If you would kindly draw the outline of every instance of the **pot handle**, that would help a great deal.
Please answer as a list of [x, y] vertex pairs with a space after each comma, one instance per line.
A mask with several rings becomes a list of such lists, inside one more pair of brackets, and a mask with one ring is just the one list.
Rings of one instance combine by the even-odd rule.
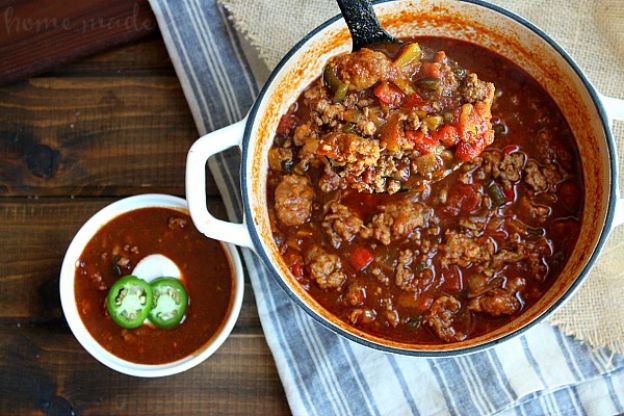
[[[624, 121], [624, 100], [606, 96], [600, 94], [600, 98], [606, 111], [609, 121], [609, 128], [613, 131], [613, 122], [616, 120]], [[616, 186], [616, 195], [617, 197], [615, 213], [613, 225], [615, 227], [624, 224], [624, 200], [621, 196], [619, 186]]]
[[216, 218], [208, 211], [206, 200], [206, 178], [205, 174], [207, 160], [212, 156], [229, 148], [236, 146], [241, 147], [242, 139], [246, 123], [246, 118], [234, 124], [207, 134], [197, 139], [188, 152], [186, 167], [186, 197], [191, 217], [197, 229], [208, 237], [244, 247], [254, 248], [246, 224], [246, 218], [240, 224], [223, 221]]

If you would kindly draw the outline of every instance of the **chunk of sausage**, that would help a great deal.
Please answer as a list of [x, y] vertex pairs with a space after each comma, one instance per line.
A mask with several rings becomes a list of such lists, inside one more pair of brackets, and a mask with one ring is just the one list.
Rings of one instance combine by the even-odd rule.
[[290, 226], [301, 225], [305, 223], [309, 220], [311, 214], [313, 197], [313, 190], [307, 177], [295, 175], [286, 175], [275, 189], [275, 211], [278, 218], [284, 225]]
[[432, 209], [419, 203], [412, 203], [407, 201], [400, 203], [387, 205], [383, 207], [383, 211], [374, 215], [369, 226], [372, 230], [373, 237], [385, 245], [389, 245], [392, 240], [396, 240], [408, 236], [417, 228], [421, 228], [428, 227], [430, 222], [437, 222]]
[[494, 244], [488, 239], [483, 245], [475, 238], [459, 233], [452, 231], [446, 232], [446, 243], [442, 247], [442, 256], [441, 261], [444, 266], [451, 264], [456, 264], [462, 267], [466, 267], [473, 263], [486, 263], [491, 259], [495, 249]]
[[475, 312], [485, 313], [493, 316], [510, 315], [518, 311], [521, 306], [517, 298], [504, 289], [495, 288], [478, 297], [471, 299], [468, 305], [468, 309]]
[[466, 338], [466, 334], [456, 329], [453, 325], [454, 318], [457, 316], [461, 309], [461, 304], [454, 296], [442, 296], [435, 300], [425, 317], [424, 322], [429, 325], [438, 336], [438, 337], [447, 342], [451, 342], [460, 341]]
[[322, 226], [329, 237], [333, 246], [338, 248], [343, 240], [348, 241], [352, 240], [362, 229], [365, 226], [362, 220], [346, 206], [334, 201], [327, 205], [328, 212], [323, 221]]
[[380, 149], [378, 140], [366, 139], [351, 133], [343, 133], [335, 132], [323, 136], [316, 151], [320, 155], [332, 159], [335, 164], [340, 166], [349, 165], [357, 165], [363, 167], [374, 166], [380, 158]]
[[529, 185], [537, 192], [545, 191], [554, 189], [557, 184], [564, 179], [556, 164], [550, 164], [542, 168], [533, 160], [529, 160], [527, 163], [525, 171], [526, 171], [525, 181]]
[[399, 287], [403, 289], [408, 289], [412, 287], [415, 277], [414, 271], [412, 270], [411, 265], [413, 261], [414, 254], [411, 250], [407, 249], [400, 252], [398, 258], [396, 270], [395, 280], [395, 284]]
[[347, 84], [349, 89], [359, 91], [370, 87], [379, 81], [391, 79], [393, 70], [390, 59], [384, 53], [365, 48], [363, 48], [353, 53], [341, 55], [332, 58], [329, 64], [335, 68], [337, 77]]
[[320, 288], [324, 289], [333, 288], [337, 288], [341, 286], [347, 277], [342, 270], [342, 264], [339, 256], [334, 254], [329, 254], [319, 248], [317, 248], [308, 253], [308, 257], [310, 261], [310, 271], [311, 275], [317, 283]]
[[535, 161], [531, 160], [527, 163], [526, 170], [526, 175], [525, 179], [526, 183], [532, 187], [536, 191], [546, 191], [548, 184], [546, 178], [542, 173], [538, 165]]
[[472, 73], [467, 76], [464, 84], [462, 85], [461, 90], [462, 96], [466, 102], [473, 103], [480, 101], [489, 102], [493, 101], [494, 91], [494, 84], [479, 80], [475, 73]]
[[498, 168], [499, 170], [499, 176], [503, 179], [508, 180], [512, 182], [516, 182], [520, 180], [521, 176], [521, 170], [524, 165], [525, 159], [524, 154], [517, 152], [515, 153], [507, 154], [500, 163]]

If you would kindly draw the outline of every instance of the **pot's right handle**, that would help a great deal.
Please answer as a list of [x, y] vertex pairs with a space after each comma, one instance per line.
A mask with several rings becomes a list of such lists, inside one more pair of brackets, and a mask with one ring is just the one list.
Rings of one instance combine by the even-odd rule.
[[[229, 126], [202, 136], [192, 145], [187, 155], [186, 174], [186, 193], [187, 201], [192, 220], [199, 231], [211, 238], [235, 244], [239, 246], [253, 248], [252, 242], [245, 221], [240, 224], [223, 221], [216, 218], [208, 211], [206, 200], [206, 180], [205, 173], [207, 160], [213, 155], [235, 146], [241, 147], [242, 139], [246, 122], [246, 118]], [[232, 191], [239, 192], [237, 189]]]
[[[600, 94], [600, 98], [606, 110], [609, 121], [609, 127], [612, 131], [614, 119], [624, 121], [624, 100], [606, 96]], [[622, 199], [620, 194], [619, 185], [616, 184], [616, 195], [617, 197], [615, 213], [613, 225], [614, 227], [619, 225], [624, 224], [624, 199]]]

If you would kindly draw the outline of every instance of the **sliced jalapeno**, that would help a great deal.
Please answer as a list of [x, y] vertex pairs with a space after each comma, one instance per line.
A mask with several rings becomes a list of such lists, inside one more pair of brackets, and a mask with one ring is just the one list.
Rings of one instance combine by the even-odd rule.
[[178, 279], [169, 277], [163, 277], [152, 281], [150, 285], [152, 289], [154, 302], [153, 307], [149, 313], [148, 318], [155, 326], [165, 329], [171, 328], [179, 324], [185, 314], [188, 303], [188, 296], [184, 287]]
[[149, 284], [135, 276], [129, 275], [121, 278], [114, 283], [110, 289], [107, 296], [106, 303], [107, 309], [113, 321], [121, 327], [130, 329], [139, 327], [147, 317], [153, 305], [153, 295], [152, 290]]

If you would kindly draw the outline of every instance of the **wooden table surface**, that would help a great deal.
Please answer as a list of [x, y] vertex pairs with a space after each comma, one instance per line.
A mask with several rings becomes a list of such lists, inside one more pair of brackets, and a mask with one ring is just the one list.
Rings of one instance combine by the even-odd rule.
[[[289, 413], [283, 389], [260, 325], [251, 288], [246, 284], [243, 308], [233, 333], [215, 355], [202, 364], [182, 374], [159, 379], [139, 379], [119, 374], [100, 364], [83, 349], [72, 335], [63, 316], [58, 291], [59, 272], [65, 250], [80, 225], [100, 208], [119, 198], [139, 193], [160, 192], [183, 196], [185, 156], [188, 148], [198, 135], [179, 84], [160, 37], [153, 36], [143, 41], [82, 60], [41, 76], [0, 88], [0, 414], [41, 414], [60, 415], [79, 414], [118, 415], [264, 414], [277, 415]], [[213, 210], [223, 213], [223, 206], [213, 181], [208, 179], [208, 192]]]

